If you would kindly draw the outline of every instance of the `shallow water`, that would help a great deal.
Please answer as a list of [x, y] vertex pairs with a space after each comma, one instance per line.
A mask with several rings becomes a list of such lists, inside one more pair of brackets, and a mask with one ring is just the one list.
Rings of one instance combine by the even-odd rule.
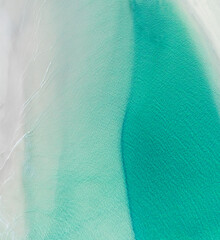
[[[52, 76], [44, 93], [44, 99], [49, 98], [50, 104], [43, 109], [44, 114], [37, 125], [27, 138], [27, 150], [26, 169], [24, 173], [24, 180], [26, 192], [27, 208], [30, 212], [27, 216], [28, 239], [54, 239], [87, 239], [133, 239], [133, 234], [131, 226], [122, 166], [120, 146], [121, 128], [125, 111], [130, 85], [133, 54], [132, 37], [132, 17], [128, 2], [114, 1], [96, 1], [92, 3], [88, 1], [56, 1], [51, 6], [52, 12], [50, 21], [57, 25], [55, 29], [57, 34], [50, 72]], [[45, 104], [39, 100], [38, 105]]]
[[[19, 0], [19, 15], [12, 22], [15, 26], [12, 30], [19, 36], [14, 49], [19, 49], [16, 60], [22, 73], [22, 91], [26, 100], [22, 108], [22, 127], [25, 146], [22, 187], [18, 183], [19, 193], [25, 201], [19, 213], [24, 212], [10, 227], [4, 239], [33, 240], [148, 240], [211, 240], [219, 238], [219, 193], [220, 123], [210, 83], [212, 76], [208, 69], [214, 70], [208, 61], [202, 58], [202, 46], [198, 39], [193, 39], [192, 33], [174, 2], [166, 0], [137, 1], [77, 0], [54, 1], [38, 0], [25, 1]], [[25, 220], [25, 228], [19, 233], [14, 227], [20, 219]]]

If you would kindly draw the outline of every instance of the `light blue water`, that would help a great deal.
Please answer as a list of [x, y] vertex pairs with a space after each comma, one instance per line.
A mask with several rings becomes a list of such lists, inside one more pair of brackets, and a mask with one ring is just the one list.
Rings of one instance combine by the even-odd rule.
[[28, 126], [32, 129], [26, 137], [26, 161], [24, 169], [24, 181], [26, 201], [27, 237], [28, 240], [164, 240], [219, 240], [219, 193], [217, 189], [219, 181], [220, 133], [220, 123], [208, 83], [209, 77], [185, 26], [171, 4], [166, 0], [126, 1], [113, 0], [79, 1], [65, 0], [51, 3], [50, 20], [47, 24], [55, 29], [56, 37], [50, 77], [50, 81], [38, 100], [32, 105], [32, 109], [38, 109], [28, 121]]
[[[132, 31], [132, 17], [128, 1], [98, 1], [67, 1], [54, 1], [51, 5], [51, 18], [49, 22], [55, 28], [57, 36], [54, 49], [54, 56], [50, 72], [51, 79], [40, 100], [36, 103], [44, 114], [37, 125], [27, 138], [27, 158], [24, 179], [26, 194], [27, 222], [28, 234], [27, 239], [34, 240], [67, 240], [78, 239], [91, 240], [95, 239], [104, 240], [113, 240], [117, 239], [132, 240], [133, 236], [128, 206], [121, 159], [121, 150], [120, 146], [121, 130], [126, 107], [132, 73], [133, 50]], [[45, 101], [49, 101], [45, 108]]]

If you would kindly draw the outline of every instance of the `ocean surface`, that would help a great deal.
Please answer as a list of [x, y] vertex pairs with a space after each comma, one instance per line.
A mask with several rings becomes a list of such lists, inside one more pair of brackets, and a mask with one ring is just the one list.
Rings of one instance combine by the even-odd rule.
[[[190, 28], [174, 1], [144, 0], [132, 1], [108, 0], [69, 0], [55, 1], [43, 1], [36, 20], [39, 31], [44, 37], [40, 38], [38, 48], [42, 53], [37, 56], [31, 65], [26, 82], [30, 89], [32, 79], [41, 78], [36, 97], [26, 89], [27, 103], [24, 116], [25, 142], [25, 159], [23, 169], [23, 181], [25, 201], [25, 236], [20, 240], [187, 240], [216, 240], [220, 238], [220, 194], [219, 190], [220, 172], [219, 166], [220, 152], [220, 121], [209, 82], [212, 74], [208, 70], [209, 61], [202, 58], [202, 48], [198, 40], [192, 37]], [[42, 51], [50, 48], [50, 52]]]
[[189, 31], [180, 19], [174, 7], [166, 1], [142, 1], [133, 5], [134, 33], [135, 53], [131, 89], [122, 130], [122, 154], [127, 186], [127, 192], [135, 239], [186, 240], [208, 240], [220, 238], [219, 226], [220, 192], [218, 191], [220, 175], [219, 167], [220, 151], [220, 122], [209, 84], [209, 75], [205, 70], [204, 64], [199, 57], [195, 44], [190, 37]]

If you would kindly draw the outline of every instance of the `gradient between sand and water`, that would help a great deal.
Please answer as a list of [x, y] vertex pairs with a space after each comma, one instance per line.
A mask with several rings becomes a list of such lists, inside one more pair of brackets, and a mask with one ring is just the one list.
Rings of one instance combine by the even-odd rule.
[[[131, 226], [121, 161], [120, 142], [122, 123], [127, 101], [130, 85], [133, 54], [132, 37], [132, 17], [128, 2], [111, 1], [111, 2], [68, 1], [60, 3], [56, 1], [52, 5], [51, 23], [56, 24], [56, 46], [53, 58], [54, 62], [50, 70], [53, 76], [53, 89], [56, 93], [46, 109], [42, 109], [45, 113], [36, 128], [26, 139], [26, 169], [24, 173], [24, 182], [26, 191], [27, 209], [31, 211], [27, 216], [28, 239], [88, 239], [133, 239], [133, 234]], [[50, 84], [47, 89], [44, 94], [48, 94]], [[36, 103], [41, 105], [41, 99]]]
[[219, 225], [217, 212], [219, 208], [217, 187], [219, 180], [218, 166], [220, 134], [219, 119], [209, 83], [211, 74], [205, 68], [195, 45], [200, 43], [192, 40], [185, 24], [181, 21], [177, 10], [167, 1], [86, 1], [54, 1], [28, 2], [29, 9], [38, 7], [32, 18], [37, 34], [33, 39], [33, 52], [34, 60], [29, 64], [24, 83], [27, 100], [25, 104], [25, 162], [23, 172], [23, 179], [25, 200], [26, 240], [99, 239], [158, 239], [175, 240], [217, 239], [219, 235]]

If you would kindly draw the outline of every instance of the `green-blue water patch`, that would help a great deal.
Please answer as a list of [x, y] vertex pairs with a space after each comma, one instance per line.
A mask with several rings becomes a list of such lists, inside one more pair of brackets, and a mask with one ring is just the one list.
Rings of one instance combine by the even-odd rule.
[[136, 240], [211, 240], [220, 238], [219, 232], [220, 224], [219, 218], [220, 202], [219, 186], [220, 174], [219, 164], [220, 154], [220, 122], [209, 85], [209, 74], [205, 71], [204, 64], [199, 55], [186, 27], [171, 4], [167, 1], [158, 1], [134, 1], [133, 6], [135, 45], [134, 69], [130, 97], [124, 121], [122, 136], [122, 144], [123, 160], [127, 183], [130, 208]]
[[26, 200], [27, 240], [117, 240], [132, 240], [133, 238], [121, 159], [121, 130], [126, 107], [130, 84], [133, 58], [132, 25], [132, 18], [129, 1], [108, 1], [70, 0], [60, 1], [51, 2], [50, 23], [55, 32], [55, 43], [51, 67], [51, 73], [53, 77], [38, 102], [32, 104], [31, 109], [39, 108], [36, 118], [40, 117], [36, 127], [32, 127], [36, 119], [30, 121], [31, 130], [26, 139], [26, 159], [24, 175], [25, 195]]

